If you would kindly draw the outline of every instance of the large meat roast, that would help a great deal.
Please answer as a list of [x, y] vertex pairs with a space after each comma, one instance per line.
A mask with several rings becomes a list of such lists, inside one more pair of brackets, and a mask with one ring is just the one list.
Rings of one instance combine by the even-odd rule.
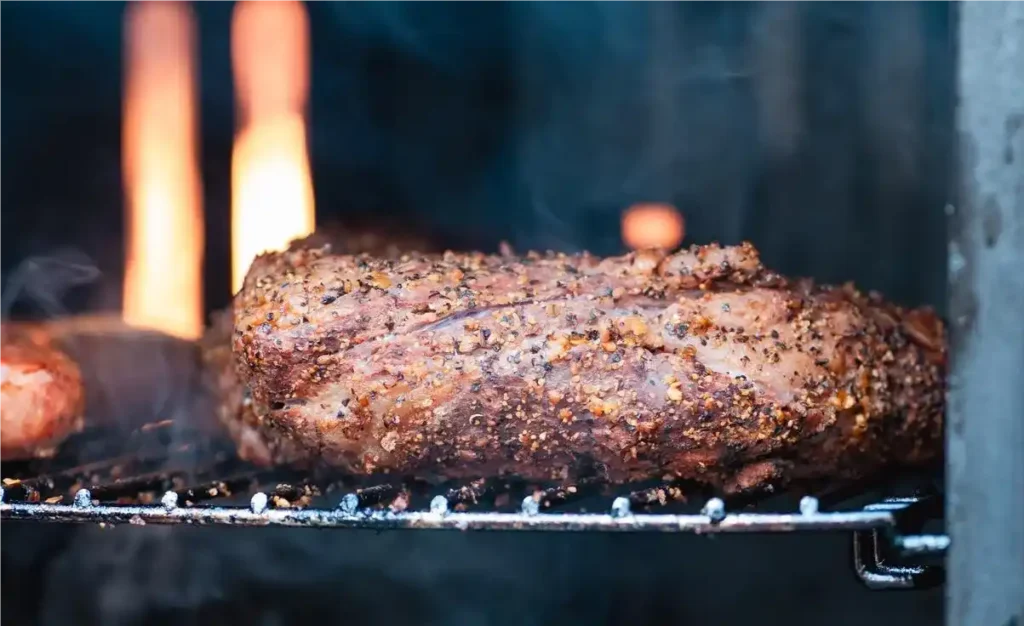
[[763, 267], [753, 246], [696, 246], [675, 254], [647, 250], [615, 258], [554, 254], [518, 257], [475, 254], [411, 255], [390, 258], [332, 253], [329, 247], [301, 246], [257, 258], [234, 302], [232, 345], [236, 373], [251, 395], [251, 414], [288, 455], [361, 473], [383, 471], [432, 479], [513, 475], [532, 480], [572, 480], [592, 474], [616, 482], [659, 477], [697, 480], [731, 492], [803, 478], [857, 478], [894, 462], [912, 464], [929, 460], [941, 451], [945, 343], [942, 325], [928, 310], [907, 311], [847, 287], [815, 286], [811, 281], [787, 279]]

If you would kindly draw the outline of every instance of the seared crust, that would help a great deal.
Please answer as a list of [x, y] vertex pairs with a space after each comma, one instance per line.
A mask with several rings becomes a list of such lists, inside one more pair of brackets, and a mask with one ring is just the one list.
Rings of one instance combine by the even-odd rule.
[[83, 425], [84, 393], [79, 369], [73, 361], [53, 346], [42, 327], [23, 325], [7, 322], [0, 329], [0, 390], [2, 397], [0, 408], [0, 456], [4, 461], [31, 458], [52, 456], [60, 442], [72, 433], [80, 431]]
[[231, 340], [233, 324], [231, 308], [213, 314], [211, 325], [200, 341], [205, 384], [215, 402], [215, 409], [218, 419], [237, 446], [236, 450], [240, 458], [258, 465], [287, 464], [297, 463], [308, 457], [295, 441], [274, 431], [273, 426], [254, 412], [249, 391], [237, 374], [231, 347]]
[[698, 246], [673, 254], [650, 250], [603, 260], [586, 255], [532, 254], [520, 258], [451, 253], [395, 259], [331, 254], [327, 249], [299, 248], [258, 258], [235, 300], [233, 348], [240, 378], [251, 387], [254, 410], [311, 459], [360, 473], [387, 471], [427, 478], [470, 478], [511, 474], [532, 480], [564, 480], [595, 472], [614, 482], [665, 476], [702, 481], [733, 492], [805, 477], [851, 478], [866, 475], [891, 462], [914, 463], [929, 460], [941, 450], [945, 345], [943, 325], [928, 311], [906, 311], [849, 288], [818, 287], [807, 281], [790, 281], [763, 268], [753, 246]]
[[[211, 324], [200, 341], [204, 383], [215, 403], [215, 411], [220, 422], [236, 445], [239, 457], [257, 465], [298, 464], [310, 458], [308, 452], [290, 438], [282, 434], [273, 421], [265, 419], [254, 411], [250, 393], [246, 385], [238, 376], [232, 354], [232, 333], [233, 325], [232, 308], [213, 313]], [[386, 230], [349, 225], [345, 227], [326, 227], [307, 237], [295, 240], [289, 245], [289, 252], [312, 248], [337, 253], [368, 253], [387, 258], [396, 258], [404, 251], [419, 250], [428, 251], [432, 248], [429, 240], [405, 232], [397, 226]]]

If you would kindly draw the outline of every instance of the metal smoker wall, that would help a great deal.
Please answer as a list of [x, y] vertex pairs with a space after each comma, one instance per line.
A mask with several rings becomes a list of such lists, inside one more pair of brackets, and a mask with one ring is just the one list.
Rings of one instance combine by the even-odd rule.
[[951, 220], [949, 259], [952, 370], [949, 383], [949, 425], [947, 429], [947, 520], [953, 544], [949, 559], [948, 626], [983, 624], [1017, 624], [1024, 621], [1024, 451], [1024, 263], [1024, 6], [1020, 3], [964, 3], [959, 6], [958, 110], [959, 186], [947, 210]]

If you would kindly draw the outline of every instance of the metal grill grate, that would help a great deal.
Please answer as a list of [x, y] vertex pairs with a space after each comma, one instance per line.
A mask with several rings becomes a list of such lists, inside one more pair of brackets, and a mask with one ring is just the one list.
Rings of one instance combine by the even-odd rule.
[[[926, 521], [941, 516], [942, 502], [938, 497], [897, 498], [864, 507], [828, 510], [828, 501], [842, 501], [842, 495], [804, 496], [790, 512], [729, 511], [721, 498], [709, 498], [698, 511], [684, 511], [682, 490], [675, 486], [659, 485], [618, 495], [596, 493], [603, 485], [585, 482], [540, 490], [523, 484], [493, 481], [456, 485], [439, 494], [436, 486], [385, 483], [360, 486], [350, 477], [324, 476], [316, 472], [266, 471], [239, 462], [226, 449], [193, 434], [169, 436], [170, 422], [147, 426], [129, 436], [108, 438], [118, 443], [114, 450], [102, 445], [77, 455], [79, 463], [71, 467], [21, 467], [18, 472], [31, 478], [5, 479], [0, 495], [0, 520], [114, 525], [181, 524], [331, 528], [450, 530], [648, 532], [708, 534], [845, 531], [853, 534], [853, 571], [872, 589], [902, 589], [928, 587], [943, 581], [941, 566], [921, 560], [943, 556], [949, 544], [945, 535], [920, 534]], [[197, 459], [206, 460], [206, 466], [196, 468]]]

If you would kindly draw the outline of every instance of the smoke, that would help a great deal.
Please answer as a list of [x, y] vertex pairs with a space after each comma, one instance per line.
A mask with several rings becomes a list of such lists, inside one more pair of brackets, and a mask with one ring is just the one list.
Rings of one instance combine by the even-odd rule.
[[[42, 599], [39, 617], [29, 623], [54, 626], [67, 624], [129, 626], [149, 624], [292, 624], [313, 622], [440, 626], [527, 626], [547, 624], [631, 624], [745, 623], [817, 625], [827, 613], [832, 624], [855, 626], [869, 621], [879, 626], [936, 623], [942, 619], [942, 589], [895, 595], [866, 591], [853, 578], [846, 558], [850, 538], [840, 535], [765, 537], [739, 536], [712, 538], [657, 535], [630, 535], [400, 531], [385, 532], [167, 527], [79, 528], [69, 546], [31, 581], [4, 580], [4, 618], [36, 594]], [[12, 525], [6, 541], [30, 539], [44, 529]]]
[[67, 303], [77, 291], [86, 290], [96, 292], [109, 285], [100, 269], [88, 255], [75, 248], [64, 248], [48, 254], [29, 257], [7, 274], [2, 294], [2, 313], [6, 319], [15, 308], [30, 314], [44, 326], [49, 337], [78, 364], [86, 391], [86, 422], [92, 426], [121, 426], [126, 432], [144, 423], [164, 419], [188, 420], [196, 424], [203, 420], [194, 413], [205, 398], [197, 394], [198, 380], [196, 347], [192, 344], [158, 332], [132, 328], [124, 324], [117, 313], [74, 314]]
[[[504, 237], [517, 249], [544, 248], [619, 253], [618, 221], [623, 208], [637, 201], [670, 201], [688, 217], [688, 242], [753, 240], [772, 267], [833, 282], [852, 280], [908, 303], [942, 303], [943, 277], [926, 269], [943, 263], [944, 226], [932, 207], [942, 205], [943, 185], [919, 183], [945, 177], [951, 106], [948, 96], [948, 19], [937, 6], [908, 5], [890, 10], [885, 5], [697, 3], [490, 3], [434, 9], [415, 3], [324, 4], [318, 38], [341, 50], [314, 79], [315, 178], [322, 196], [357, 197], [353, 210], [403, 210], [429, 216], [447, 231], [475, 233], [493, 247]], [[335, 174], [355, 168], [365, 173], [375, 192]]]
[[39, 311], [47, 318], [61, 317], [67, 313], [64, 301], [69, 291], [78, 287], [95, 283], [101, 276], [100, 270], [88, 256], [77, 249], [68, 248], [44, 255], [29, 257], [21, 263], [7, 276], [0, 302], [3, 317], [7, 317], [17, 301], [21, 301]]
[[[63, 601], [44, 604], [41, 625], [104, 623], [119, 626], [151, 623], [155, 616], [172, 616], [181, 623], [210, 623], [211, 613], [224, 613], [224, 623], [295, 623], [297, 614], [360, 623], [464, 625], [488, 623], [531, 624], [562, 596], [552, 596], [529, 573], [543, 571], [558, 574], [561, 592], [573, 595], [581, 576], [558, 565], [567, 550], [515, 554], [495, 549], [509, 540], [479, 542], [479, 536], [447, 533], [442, 534], [296, 531], [277, 529], [203, 529], [150, 527], [118, 530], [83, 529], [75, 543], [54, 563], [44, 583], [44, 597], [61, 597]], [[493, 609], [504, 605], [510, 617], [495, 622]]]

